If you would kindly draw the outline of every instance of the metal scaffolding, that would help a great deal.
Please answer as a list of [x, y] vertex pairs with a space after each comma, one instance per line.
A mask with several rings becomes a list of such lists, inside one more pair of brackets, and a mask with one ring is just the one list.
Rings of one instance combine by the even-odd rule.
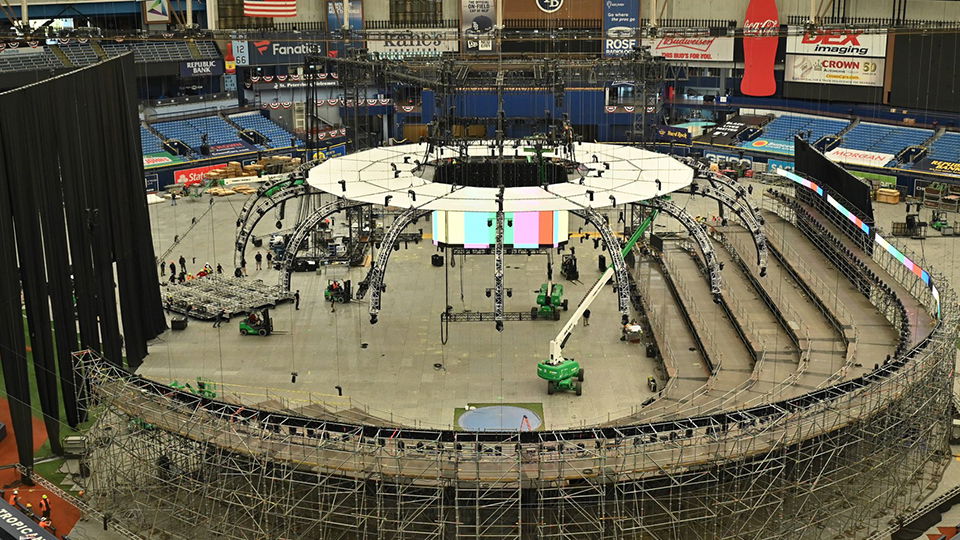
[[[931, 273], [940, 295], [935, 298], [883, 250], [874, 250], [871, 256], [889, 272], [883, 279], [901, 284], [924, 306], [926, 314], [891, 308], [885, 312], [896, 327], [915, 326], [903, 317], [938, 315], [928, 336], [912, 336], [911, 347], [863, 376], [840, 381], [801, 396], [708, 415], [657, 420], [626, 426], [538, 432], [460, 432], [352, 425], [251, 408], [190, 394], [128, 373], [89, 352], [76, 353], [75, 362], [87, 392], [85, 405], [96, 420], [83, 463], [92, 472], [85, 487], [92, 506], [111, 509], [115, 519], [148, 537], [179, 538], [295, 539], [602, 538], [678, 539], [864, 537], [911, 510], [936, 486], [949, 457], [947, 443], [957, 329], [957, 300], [940, 277]], [[781, 216], [796, 224], [785, 205]]]

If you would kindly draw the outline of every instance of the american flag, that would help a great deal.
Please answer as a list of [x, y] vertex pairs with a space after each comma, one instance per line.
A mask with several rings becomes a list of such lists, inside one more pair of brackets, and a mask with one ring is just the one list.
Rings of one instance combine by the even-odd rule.
[[270, 18], [279, 17], [296, 17], [297, 13], [296, 10], [297, 4], [296, 0], [244, 0], [243, 4], [244, 10], [244, 16], [251, 17], [266, 17]]

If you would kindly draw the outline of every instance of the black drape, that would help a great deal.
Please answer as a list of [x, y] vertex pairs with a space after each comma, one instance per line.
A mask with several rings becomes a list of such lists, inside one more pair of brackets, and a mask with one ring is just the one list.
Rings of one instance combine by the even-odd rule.
[[54, 450], [59, 451], [59, 390], [62, 394], [68, 424], [75, 426], [86, 417], [77, 395], [83, 392], [75, 375], [70, 352], [82, 347], [97, 350], [109, 361], [135, 369], [147, 354], [147, 342], [166, 329], [160, 298], [141, 166], [133, 58], [128, 54], [39, 83], [0, 94], [0, 236], [0, 354], [20, 460], [25, 465], [32, 466], [32, 441], [26, 347], [20, 298], [23, 293], [40, 404]]

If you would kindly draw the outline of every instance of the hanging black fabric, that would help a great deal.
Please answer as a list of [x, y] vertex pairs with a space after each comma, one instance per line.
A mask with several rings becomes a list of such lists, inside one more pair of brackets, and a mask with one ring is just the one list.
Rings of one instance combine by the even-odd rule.
[[0, 218], [0, 356], [21, 464], [32, 466], [32, 429], [26, 347], [20, 297], [23, 292], [40, 404], [54, 451], [59, 451], [59, 387], [69, 425], [75, 426], [86, 418], [70, 353], [82, 347], [99, 351], [110, 361], [136, 370], [147, 353], [147, 341], [165, 330], [143, 182], [132, 55], [127, 55], [0, 95]]

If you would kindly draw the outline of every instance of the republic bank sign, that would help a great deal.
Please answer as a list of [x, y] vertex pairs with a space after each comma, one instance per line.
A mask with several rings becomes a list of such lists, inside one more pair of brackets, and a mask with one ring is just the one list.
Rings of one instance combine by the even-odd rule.
[[438, 28], [436, 29], [411, 29], [370, 31], [367, 35], [367, 46], [369, 51], [393, 55], [404, 54], [424, 56], [429, 55], [438, 55], [444, 52], [459, 52], [459, 44], [457, 28]]

